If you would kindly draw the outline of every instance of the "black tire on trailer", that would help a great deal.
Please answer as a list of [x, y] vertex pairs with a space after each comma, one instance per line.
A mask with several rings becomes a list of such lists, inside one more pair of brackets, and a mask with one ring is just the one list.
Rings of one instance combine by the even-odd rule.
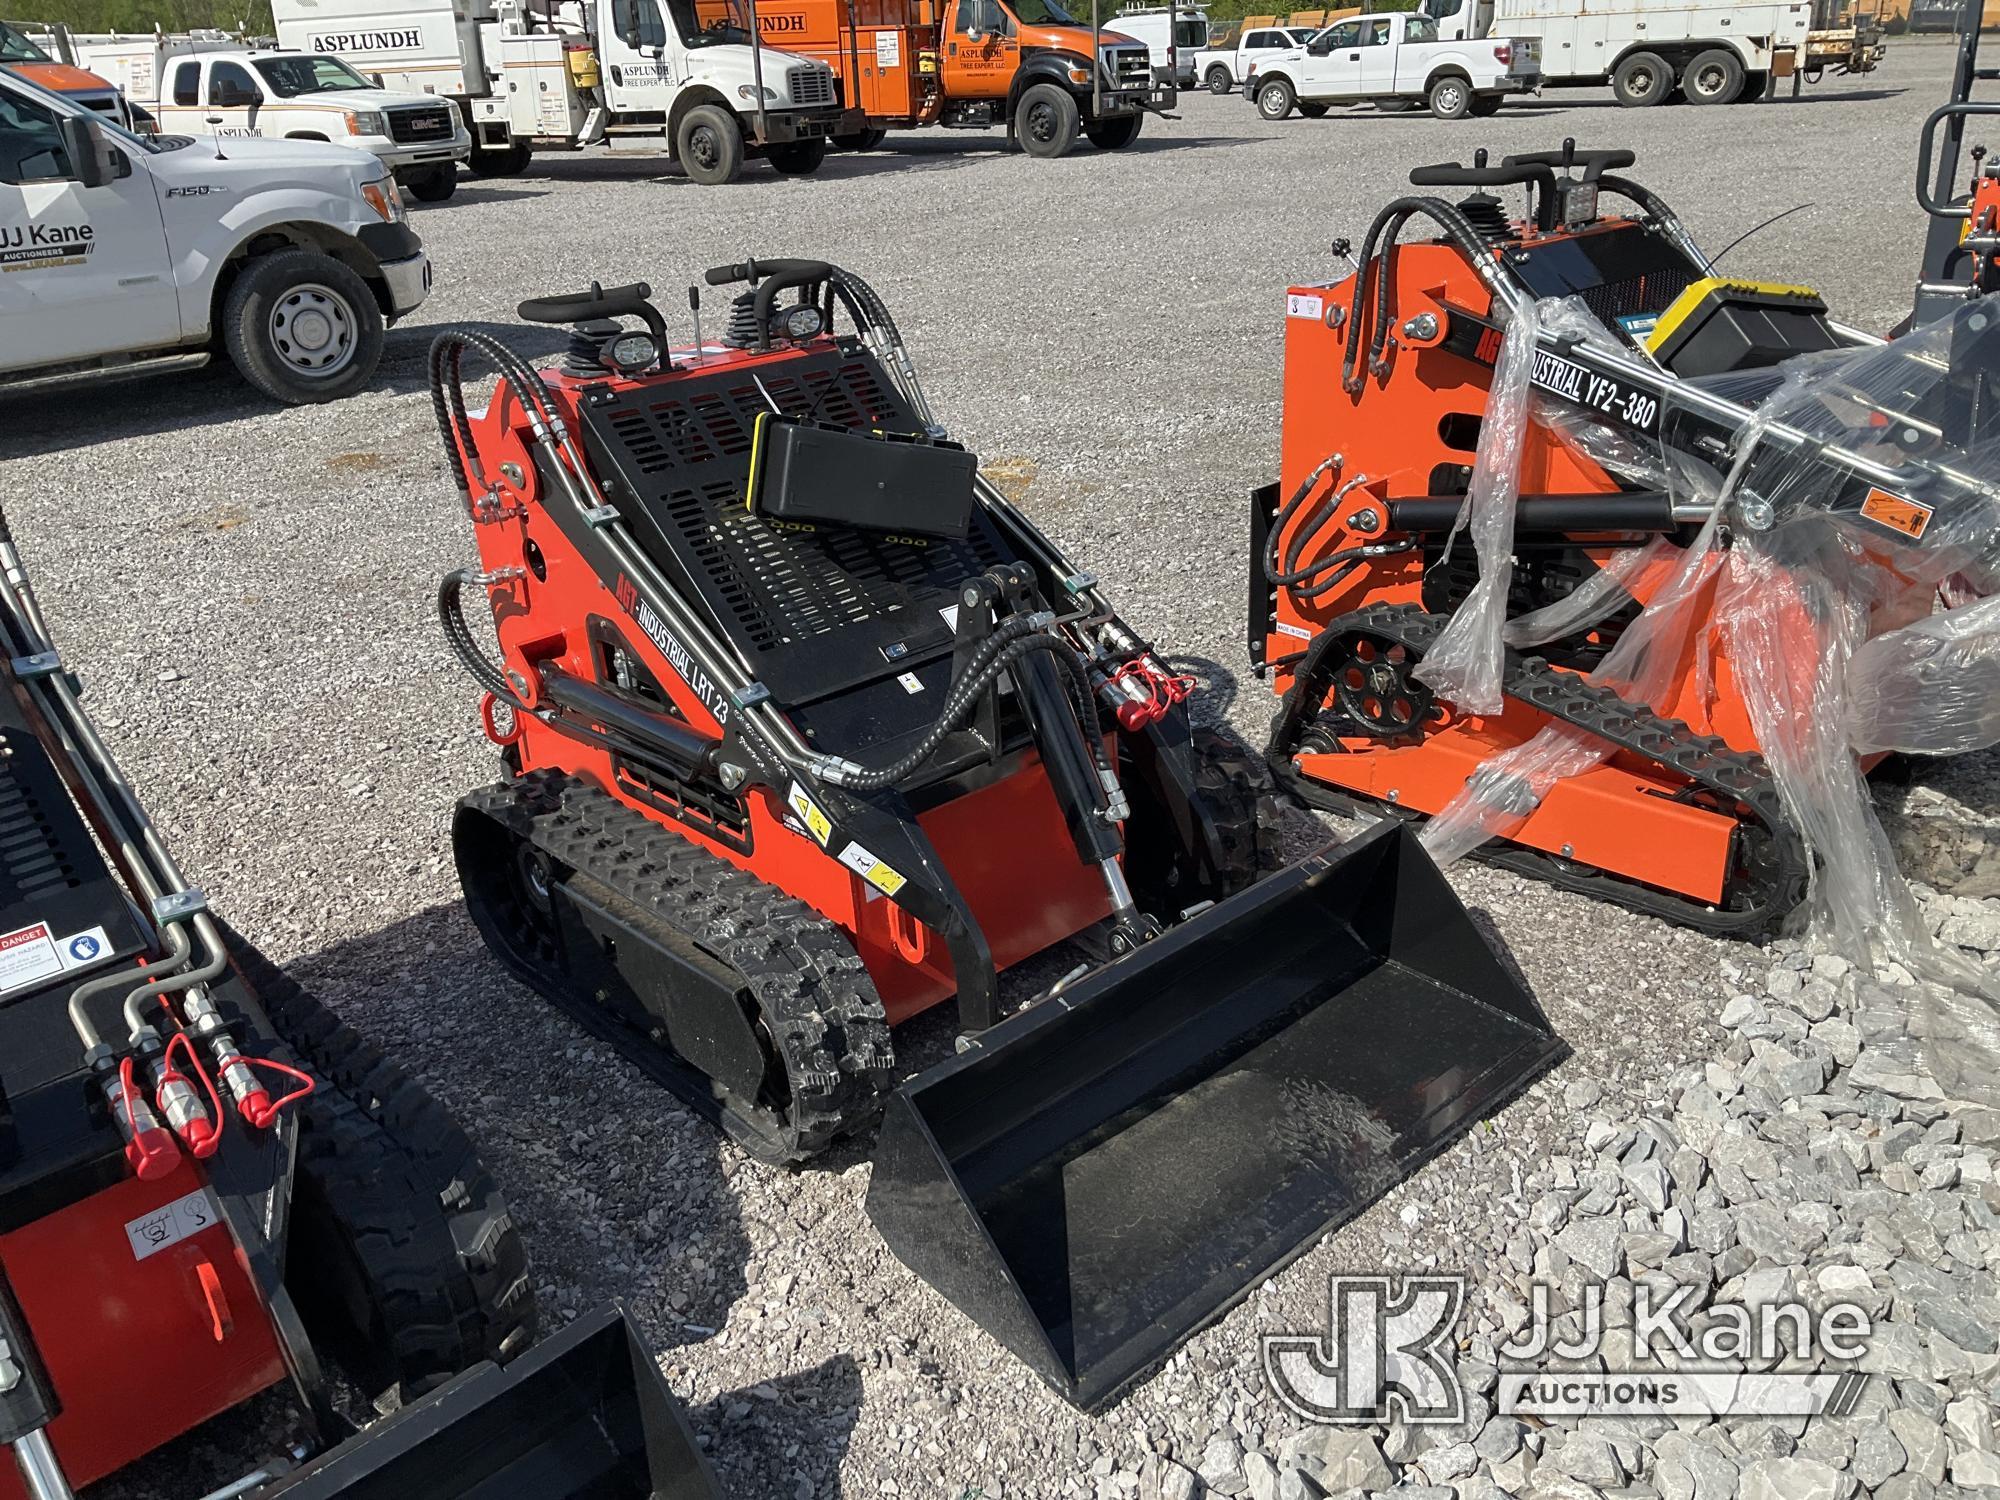
[[422, 202], [431, 203], [446, 201], [455, 194], [458, 184], [458, 176], [455, 163], [447, 163], [409, 175], [403, 184], [412, 196]]
[[505, 177], [518, 175], [529, 165], [533, 154], [532, 148], [524, 142], [513, 141], [504, 147], [492, 148], [474, 148], [467, 165], [476, 177]]
[[1474, 117], [1489, 118], [1497, 114], [1500, 110], [1505, 96], [1498, 93], [1476, 93], [1470, 107], [1470, 112]]
[[405, 1402], [480, 1361], [507, 1361], [533, 1344], [537, 1319], [524, 1249], [504, 1201], [470, 1139], [428, 1091], [241, 938], [230, 932], [227, 945], [279, 1034], [319, 1084], [298, 1107], [299, 1141], [286, 1269], [286, 1283], [312, 1337], [374, 1401], [392, 1393]]
[[720, 105], [704, 104], [690, 108], [675, 131], [676, 157], [691, 180], [704, 185], [721, 185], [733, 182], [741, 175], [745, 150], [742, 130], [734, 115]]
[[1031, 86], [1023, 93], [1016, 108], [1013, 130], [1025, 153], [1044, 159], [1057, 159], [1067, 154], [1075, 144], [1081, 129], [1081, 113], [1076, 100], [1067, 90], [1054, 84], [1042, 83]]
[[1205, 76], [1206, 87], [1211, 94], [1219, 96], [1233, 92], [1235, 85], [1229, 69], [1219, 63], [1209, 68]]
[[1256, 106], [1260, 117], [1268, 121], [1280, 121], [1286, 119], [1293, 111], [1296, 101], [1296, 91], [1285, 78], [1272, 78], [1258, 87], [1256, 93]]
[[224, 295], [217, 334], [233, 365], [253, 387], [285, 404], [315, 404], [344, 397], [366, 385], [380, 360], [385, 324], [373, 292], [356, 271], [320, 251], [292, 248], [255, 256], [245, 263]]
[[1442, 120], [1455, 120], [1464, 118], [1470, 114], [1474, 93], [1469, 81], [1457, 75], [1447, 75], [1433, 81], [1428, 90], [1428, 105], [1433, 116]]
[[1681, 74], [1680, 84], [1687, 101], [1696, 105], [1721, 105], [1735, 102], [1745, 86], [1745, 71], [1740, 57], [1731, 49], [1718, 47], [1709, 49], [1697, 55]]
[[792, 176], [810, 175], [816, 172], [824, 162], [829, 147], [824, 139], [814, 138], [767, 147], [765, 153], [774, 169], [783, 175]]
[[1105, 150], [1119, 150], [1131, 145], [1139, 136], [1144, 117], [1140, 113], [1091, 123], [1084, 127], [1085, 134], [1095, 147]]
[[1324, 118], [1329, 112], [1331, 106], [1325, 103], [1302, 101], [1297, 104], [1298, 111], [1302, 117], [1310, 119], [1317, 119]]
[[1642, 107], [1662, 103], [1674, 87], [1675, 77], [1672, 67], [1658, 54], [1642, 51], [1628, 54], [1618, 62], [1612, 73], [1612, 87], [1618, 104], [1625, 107]]

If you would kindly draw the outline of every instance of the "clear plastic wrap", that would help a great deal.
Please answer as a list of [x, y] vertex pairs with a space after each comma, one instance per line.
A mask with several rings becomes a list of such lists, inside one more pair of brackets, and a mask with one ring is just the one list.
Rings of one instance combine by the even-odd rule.
[[[1812, 919], [1839, 950], [1866, 964], [1895, 963], [1937, 986], [1909, 1018], [1940, 1084], [1957, 1097], [2000, 1101], [1999, 979], [1935, 938], [1876, 818], [1855, 749], [1971, 750], [2000, 740], [2000, 601], [1987, 596], [2000, 576], [2000, 428], [1985, 417], [2000, 360], [2000, 316], [1973, 302], [1950, 318], [1885, 346], [1814, 356], [1780, 368], [1688, 383], [1669, 404], [1661, 456], [1677, 498], [1712, 502], [1711, 520], [1590, 679], [1633, 701], [1664, 709], [1691, 660], [1707, 688], [1720, 651], [1786, 809], [1812, 854]], [[1433, 856], [1446, 862], [1520, 826], [1556, 783], [1608, 759], [1613, 749], [1581, 731], [1555, 724], [1483, 766], [1422, 835]], [[1727, 452], [1697, 438], [1710, 396], [1755, 406]], [[1618, 595], [1609, 582], [1589, 606], [1563, 604], [1514, 622], [1508, 638], [1542, 638]], [[1959, 607], [1932, 616], [1940, 597]], [[1631, 560], [1627, 580], [1653, 560]]]
[[1502, 710], [1503, 631], [1511, 585], [1514, 520], [1519, 493], [1521, 459], [1530, 422], [1533, 371], [1542, 327], [1542, 303], [1528, 303], [1511, 314], [1498, 354], [1467, 495], [1445, 544], [1448, 553], [1462, 528], [1470, 531], [1478, 563], [1478, 579], [1414, 674], [1468, 713], [1495, 714]]
[[1849, 744], [1860, 753], [1887, 751], [1928, 754], [1959, 754], [2000, 742], [2000, 596], [1981, 599], [1872, 638], [1856, 650], [1848, 671], [1846, 714]]

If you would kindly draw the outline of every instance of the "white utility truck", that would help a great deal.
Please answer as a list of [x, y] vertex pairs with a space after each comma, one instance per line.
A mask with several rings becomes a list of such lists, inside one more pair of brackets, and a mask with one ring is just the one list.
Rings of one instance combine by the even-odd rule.
[[1322, 116], [1335, 104], [1373, 103], [1377, 106], [1424, 102], [1440, 120], [1495, 114], [1507, 95], [1536, 89], [1540, 82], [1536, 42], [1520, 39], [1440, 41], [1435, 21], [1420, 13], [1351, 16], [1322, 30], [1303, 46], [1260, 57], [1250, 65], [1245, 90], [1265, 120], [1283, 120], [1296, 108], [1309, 117]]
[[1611, 84], [1619, 104], [1632, 107], [1659, 104], [1678, 94], [1697, 105], [1760, 99], [1770, 79], [1788, 77], [1801, 67], [1814, 8], [1805, 0], [1744, 3], [1740, 0], [1420, 0], [1419, 10], [1436, 21], [1441, 38], [1474, 41], [1496, 35], [1539, 38], [1545, 85], [1554, 87]]
[[1260, 26], [1244, 28], [1233, 47], [1204, 50], [1194, 58], [1190, 84], [1203, 84], [1214, 95], [1228, 94], [1240, 87], [1258, 58], [1305, 45], [1316, 33], [1317, 27]]
[[818, 169], [843, 110], [833, 73], [825, 63], [761, 45], [746, 0], [560, 0], [551, 8], [531, 8], [532, 0], [273, 0], [280, 43], [306, 51], [336, 53], [388, 88], [426, 93], [456, 106], [470, 131], [472, 170], [500, 176], [523, 171], [535, 149], [574, 149], [602, 142], [614, 150], [672, 155], [697, 183], [724, 183], [739, 177], [746, 155], [761, 154], [782, 174], [806, 174]]
[[1172, 82], [1179, 88], [1192, 88], [1196, 81], [1195, 56], [1208, 47], [1210, 25], [1204, 12], [1195, 5], [1183, 6], [1134, 6], [1122, 10], [1106, 24], [1113, 30], [1147, 45], [1157, 81]]
[[395, 182], [375, 156], [320, 142], [138, 136], [89, 110], [24, 80], [0, 72], [0, 389], [113, 372], [178, 369], [205, 363], [219, 346], [251, 385], [280, 402], [313, 404], [349, 394], [372, 377], [387, 326], [423, 302], [431, 273], [421, 243], [406, 222]]

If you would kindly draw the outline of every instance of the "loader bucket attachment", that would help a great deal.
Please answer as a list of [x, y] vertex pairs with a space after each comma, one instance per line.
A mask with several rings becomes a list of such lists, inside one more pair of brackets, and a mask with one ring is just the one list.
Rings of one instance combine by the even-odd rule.
[[252, 1500], [644, 1500], [721, 1500], [721, 1490], [647, 1348], [619, 1307], [609, 1304], [572, 1323], [504, 1367], [482, 1364], [290, 1474], [257, 1491]]
[[865, 1206], [893, 1252], [1076, 1406], [1099, 1411], [1267, 1277], [1504, 1105], [1568, 1054], [1522, 983], [1497, 960], [1411, 831], [1390, 821], [1268, 878], [984, 1033], [969, 1050], [907, 1082], [888, 1102]]

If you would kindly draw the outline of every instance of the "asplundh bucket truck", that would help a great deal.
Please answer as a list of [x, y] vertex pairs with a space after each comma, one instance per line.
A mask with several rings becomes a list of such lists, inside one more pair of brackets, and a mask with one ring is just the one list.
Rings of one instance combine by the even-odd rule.
[[434, 94], [459, 105], [473, 139], [472, 169], [482, 174], [509, 175], [523, 170], [535, 150], [572, 149], [603, 143], [620, 152], [671, 154], [699, 184], [726, 183], [737, 179], [747, 158], [760, 155], [782, 174], [806, 174], [818, 169], [842, 110], [833, 72], [822, 62], [760, 44], [754, 0], [570, 0], [534, 9], [518, 0], [274, 0], [274, 16], [281, 46], [340, 55], [386, 88]]

